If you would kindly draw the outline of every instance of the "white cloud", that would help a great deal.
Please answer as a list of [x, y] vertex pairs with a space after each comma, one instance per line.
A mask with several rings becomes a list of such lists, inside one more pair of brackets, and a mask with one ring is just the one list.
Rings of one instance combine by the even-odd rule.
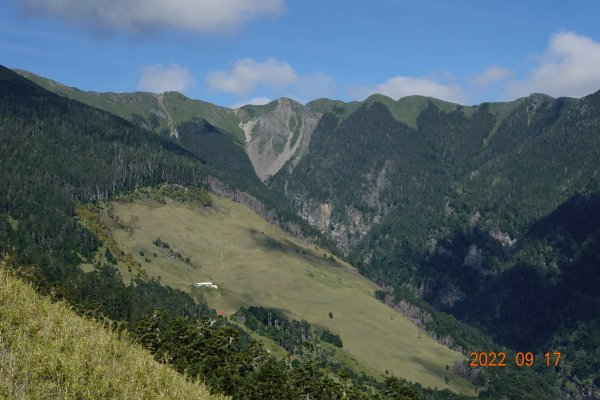
[[187, 69], [183, 68], [176, 64], [171, 64], [167, 67], [160, 65], [154, 65], [145, 67], [142, 72], [138, 85], [138, 89], [142, 91], [147, 91], [157, 93], [163, 93], [167, 91], [173, 91], [184, 92], [188, 89], [192, 88], [195, 84], [194, 80]]
[[[296, 91], [298, 92], [298, 96], [303, 99], [309, 99], [309, 101], [314, 99], [328, 97], [333, 97], [335, 93], [336, 87], [335, 81], [327, 74], [320, 72], [301, 76], [296, 84]], [[288, 97], [294, 97], [293, 95]]]
[[239, 108], [245, 105], [263, 105], [271, 102], [273, 100], [267, 97], [255, 97], [248, 100], [241, 101], [234, 104], [234, 105], [230, 107], [234, 109]]
[[249, 58], [245, 58], [237, 61], [229, 70], [220, 70], [210, 73], [207, 78], [207, 82], [210, 88], [215, 90], [232, 93], [239, 97], [247, 96], [253, 92], [258, 86], [264, 86], [271, 90], [280, 90], [294, 83], [298, 80], [298, 76], [292, 67], [286, 62], [270, 58], [261, 63]]
[[581, 97], [596, 91], [600, 88], [600, 43], [593, 40], [589, 37], [566, 31], [562, 31], [551, 36], [548, 47], [543, 54], [538, 57], [538, 65], [531, 72], [527, 80], [511, 82], [507, 91], [513, 96], [525, 96], [537, 91], [556, 97], [560, 96]]
[[277, 15], [285, 12], [284, 0], [120, 0], [21, 0], [22, 6], [28, 13], [49, 14], [76, 25], [102, 32], [110, 32], [114, 30], [137, 34], [142, 34], [162, 28], [171, 28], [187, 30], [203, 33], [228, 32], [244, 23], [255, 19], [263, 15]]
[[356, 98], [363, 98], [373, 94], [382, 94], [392, 98], [397, 99], [412, 95], [417, 95], [428, 96], [452, 102], [462, 103], [465, 99], [464, 91], [459, 85], [453, 84], [442, 83], [430, 78], [402, 76], [396, 76], [386, 80], [384, 83], [378, 84], [371, 87], [363, 88], [353, 91]]
[[488, 87], [491, 83], [499, 81], [503, 81], [511, 77], [512, 75], [511, 71], [507, 69], [497, 65], [489, 65], [484, 71], [477, 75], [473, 76], [468, 79], [469, 83], [476, 86], [480, 89], [484, 89]]

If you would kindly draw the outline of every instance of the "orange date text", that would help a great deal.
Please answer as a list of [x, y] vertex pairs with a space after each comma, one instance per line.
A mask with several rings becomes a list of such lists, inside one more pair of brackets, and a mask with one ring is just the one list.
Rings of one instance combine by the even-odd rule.
[[[515, 353], [514, 357], [509, 357], [504, 351], [497, 352], [493, 351], [487, 352], [476, 352], [474, 351], [469, 354], [470, 360], [469, 367], [505, 367], [510, 364], [513, 364], [518, 367], [532, 367], [536, 362], [536, 355], [532, 352], [519, 352]], [[546, 352], [543, 356], [543, 365], [550, 367], [558, 367], [562, 352], [554, 351], [552, 352]]]

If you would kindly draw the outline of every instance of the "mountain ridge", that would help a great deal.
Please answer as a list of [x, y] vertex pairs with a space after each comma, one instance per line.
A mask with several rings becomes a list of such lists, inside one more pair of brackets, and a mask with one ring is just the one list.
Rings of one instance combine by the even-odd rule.
[[[318, 121], [324, 113], [331, 112], [345, 119], [363, 105], [378, 102], [386, 106], [395, 119], [417, 130], [418, 117], [432, 104], [442, 113], [447, 114], [459, 110], [469, 119], [481, 107], [489, 109], [494, 118], [494, 127], [484, 139], [486, 143], [490, 141], [507, 115], [524, 102], [538, 103], [544, 100], [555, 100], [548, 95], [536, 93], [506, 102], [484, 102], [478, 105], [468, 106], [419, 95], [406, 96], [396, 100], [381, 94], [374, 94], [361, 101], [347, 102], [324, 98], [316, 99], [303, 104], [285, 97], [279, 98], [261, 106], [245, 105], [235, 108], [224, 107], [200, 100], [191, 99], [178, 92], [169, 91], [160, 94], [147, 92], [122, 93], [83, 91], [21, 69], [13, 69], [19, 74], [60, 95], [72, 98], [120, 116], [142, 127], [166, 137], [176, 137], [178, 125], [202, 118], [223, 130], [234, 143], [244, 148], [257, 176], [264, 181], [278, 173], [287, 162], [296, 165], [303, 156]], [[295, 131], [301, 126], [301, 133]], [[261, 130], [261, 123], [266, 127]]]
[[[47, 95], [31, 103], [18, 102], [26, 89], [4, 92], [3, 105], [14, 114], [3, 131], [34, 132], [33, 137], [47, 141], [71, 139], [77, 146], [79, 139], [61, 124], [68, 123], [93, 138], [109, 135], [115, 146], [136, 144], [135, 137], [185, 152], [207, 163], [203, 175], [213, 168], [227, 174], [234, 180], [288, 207], [338, 246], [330, 248], [348, 258], [365, 275], [386, 288], [385, 299], [392, 304], [419, 304], [435, 318], [427, 328], [435, 335], [462, 335], [467, 332], [437, 312], [447, 313], [491, 336], [496, 342], [517, 349], [540, 352], [555, 347], [569, 353], [575, 347], [593, 352], [594, 341], [582, 342], [580, 337], [597, 333], [594, 290], [598, 237], [595, 225], [583, 232], [553, 226], [563, 224], [564, 214], [552, 214], [559, 207], [582, 217], [591, 202], [567, 202], [578, 194], [591, 196], [600, 191], [600, 161], [595, 153], [600, 146], [600, 91], [580, 99], [558, 98], [535, 94], [509, 103], [485, 103], [471, 107], [442, 103], [422, 97], [407, 98], [400, 107], [391, 99], [376, 95], [364, 102], [345, 103], [321, 99], [303, 106], [290, 100], [278, 100], [263, 106], [246, 106], [234, 113], [216, 108], [207, 109], [175, 93], [167, 93], [169, 111], [179, 137], [170, 134], [167, 114], [151, 132], [105, 113]], [[564, 367], [535, 377], [548, 382], [542, 391], [556, 389], [573, 396], [599, 392], [599, 375], [587, 367], [594, 360], [581, 356], [564, 359]], [[296, 148], [276, 173], [262, 183], [247, 151], [247, 140], [264, 141], [263, 150], [287, 143], [289, 148], [305, 109], [321, 115], [315, 125], [296, 138]], [[97, 178], [95, 174], [77, 175], [79, 158], [75, 157], [64, 171], [45, 164], [45, 174], [69, 172], [67, 182], [80, 185]], [[88, 151], [94, 162], [103, 162], [115, 169], [123, 158], [102, 152], [103, 147], [92, 141], [92, 146], [79, 145], [77, 154]], [[156, 99], [151, 99], [140, 114], [125, 106], [119, 111], [135, 124], [149, 124]], [[93, 130], [70, 111], [56, 119], [59, 104], [101, 117], [110, 124], [96, 122]], [[100, 182], [67, 193], [84, 193], [84, 199], [104, 200], [113, 193]], [[22, 210], [6, 219], [0, 227], [12, 237], [14, 228], [33, 226]], [[40, 168], [32, 159], [49, 143], [32, 141], [29, 149], [16, 161]], [[24, 237], [31, 242], [66, 244], [47, 233]], [[58, 134], [40, 135], [39, 118], [48, 123]], [[255, 125], [241, 138], [240, 114]], [[194, 170], [187, 167], [189, 178], [175, 171], [173, 177], [185, 183], [193, 182]], [[125, 157], [136, 168], [143, 168], [142, 153]], [[79, 253], [86, 257], [95, 245], [91, 237]], [[527, 233], [549, 215], [540, 235]], [[51, 252], [72, 260], [75, 255], [60, 247]], [[10, 162], [5, 168], [18, 175], [9, 179], [24, 180]], [[480, 340], [462, 342], [479, 352]], [[143, 150], [159, 151], [148, 144], [126, 150]], [[8, 149], [20, 149], [7, 135]], [[509, 378], [490, 373], [484, 375], [509, 382]], [[499, 397], [497, 382], [488, 388]], [[65, 156], [59, 150], [49, 161]], [[564, 297], [566, 292], [578, 294], [571, 299]], [[83, 163], [79, 168], [88, 171], [91, 165]], [[226, 126], [238, 126], [239, 131], [230, 131]], [[50, 149], [60, 148], [50, 141]], [[306, 146], [298, 153], [303, 139]], [[25, 111], [26, 119], [15, 107]], [[25, 205], [9, 203], [11, 208]], [[78, 232], [72, 239], [82, 240]], [[555, 230], [559, 235], [545, 236]]]

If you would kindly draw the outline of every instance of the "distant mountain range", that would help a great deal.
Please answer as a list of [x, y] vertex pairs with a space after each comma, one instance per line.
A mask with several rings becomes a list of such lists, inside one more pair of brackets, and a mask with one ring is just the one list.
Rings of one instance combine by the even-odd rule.
[[537, 94], [511, 101], [465, 106], [416, 95], [396, 100], [376, 94], [359, 103], [320, 99], [303, 105], [285, 97], [261, 106], [248, 105], [233, 110], [190, 98], [176, 92], [124, 94], [85, 92], [21, 70], [15, 72], [54, 93], [109, 112], [157, 135], [156, 150], [173, 143], [190, 153], [158, 157], [167, 172], [170, 158], [183, 165], [189, 157], [203, 161], [205, 175], [217, 170], [228, 183], [261, 198], [275, 209], [292, 213], [320, 232], [330, 249], [347, 258], [372, 280], [392, 287], [396, 300], [417, 303], [424, 300], [435, 310], [445, 312], [491, 336], [496, 342], [523, 351], [544, 352], [560, 348], [565, 354], [565, 363], [552, 384], [568, 395], [590, 398], [600, 397], [600, 326], [600, 171], [600, 91], [579, 99], [557, 98]]

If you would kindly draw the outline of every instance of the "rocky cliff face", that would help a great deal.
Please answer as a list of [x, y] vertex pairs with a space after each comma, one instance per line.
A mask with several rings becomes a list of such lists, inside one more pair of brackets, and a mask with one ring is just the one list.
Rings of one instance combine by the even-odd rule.
[[[377, 172], [372, 172], [365, 174], [363, 192], [360, 205], [356, 206], [351, 204], [340, 204], [335, 198], [335, 194], [328, 195], [325, 199], [311, 198], [309, 194], [298, 191], [284, 184], [283, 193], [291, 201], [293, 209], [297, 210], [297, 214], [311, 225], [317, 228], [323, 233], [330, 236], [336, 244], [339, 250], [346, 254], [368, 233], [370, 229], [382, 221], [385, 216], [389, 214], [390, 209], [386, 204], [383, 193], [390, 185], [389, 177], [386, 175], [389, 168], [389, 163], [385, 163], [383, 167]], [[284, 174], [293, 167], [286, 164]], [[299, 157], [291, 162], [298, 161]]]
[[294, 158], [299, 159], [308, 146], [312, 134], [318, 122], [321, 115], [294, 101], [286, 98], [281, 98], [259, 109], [258, 113], [252, 112], [248, 108], [244, 107], [238, 110], [238, 115], [240, 119], [240, 128], [244, 131], [246, 138], [246, 149], [249, 157], [259, 178], [264, 181], [279, 171], [285, 163]]

